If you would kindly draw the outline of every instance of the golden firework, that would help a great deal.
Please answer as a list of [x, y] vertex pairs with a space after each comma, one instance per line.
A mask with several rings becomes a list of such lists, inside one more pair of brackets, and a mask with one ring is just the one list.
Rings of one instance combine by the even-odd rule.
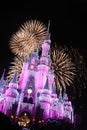
[[55, 77], [55, 81], [57, 89], [58, 92], [61, 86], [65, 92], [66, 90], [66, 86], [70, 86], [72, 83], [74, 78], [75, 72], [75, 66], [72, 62], [72, 60], [69, 56], [65, 51], [63, 48], [57, 48], [56, 43], [51, 49], [51, 59], [52, 61], [51, 66], [54, 70]]
[[[52, 44], [55, 46], [51, 47], [51, 62], [52, 60], [51, 66], [53, 70], [54, 68], [55, 80], [57, 89], [59, 92], [59, 90], [61, 86], [64, 90], [64, 91], [66, 90], [66, 86], [70, 86], [72, 83], [74, 78], [75, 72], [75, 66], [72, 62], [72, 60], [69, 56], [65, 51], [65, 49], [60, 47], [61, 48], [57, 48], [56, 44]], [[18, 80], [21, 73], [24, 60], [24, 57], [16, 56], [18, 57], [15, 57], [13, 62], [11, 62], [12, 66], [10, 66], [7, 78], [9, 79], [9, 83], [13, 77], [14, 74], [17, 69], [18, 71]]]
[[6, 78], [8, 79], [8, 83], [9, 82], [11, 81], [13, 77], [15, 72], [17, 71], [18, 73], [18, 81], [22, 70], [22, 69], [24, 58], [25, 57], [16, 56], [13, 60], [13, 62], [11, 62], [11, 66], [9, 67], [9, 71]]
[[[12, 51], [18, 57], [15, 57], [13, 62], [11, 63], [12, 65], [9, 69], [8, 76], [9, 82], [11, 80], [16, 70], [18, 70], [18, 79], [22, 70], [22, 65], [25, 57], [28, 55], [28, 56], [37, 49], [39, 49], [45, 38], [47, 33], [47, 29], [44, 24], [39, 21], [35, 20], [30, 20], [26, 22], [25, 22], [11, 38], [10, 41], [10, 47]], [[67, 53], [65, 53], [64, 49], [58, 48], [57, 48], [56, 44], [52, 47], [51, 54], [51, 58], [52, 62], [51, 66], [54, 68], [55, 80], [57, 88], [58, 91], [61, 85], [64, 89], [65, 91], [66, 87], [67, 86], [68, 86], [72, 83], [75, 73], [75, 68], [74, 64], [73, 64], [71, 59]]]
[[21, 56], [25, 56], [31, 53], [40, 47], [40, 46], [43, 42], [43, 41], [45, 38], [47, 30], [46, 26], [41, 22], [36, 20], [30, 20], [26, 22], [18, 29], [18, 31], [14, 34], [13, 34], [10, 40], [10, 47], [12, 52], [17, 55]]

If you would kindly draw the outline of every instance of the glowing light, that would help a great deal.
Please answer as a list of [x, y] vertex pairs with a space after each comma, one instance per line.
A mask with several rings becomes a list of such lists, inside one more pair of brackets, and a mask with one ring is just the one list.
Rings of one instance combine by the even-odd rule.
[[25, 116], [28, 114], [24, 113], [24, 117]]
[[41, 123], [41, 120], [39, 120], [38, 123]]
[[30, 89], [27, 90], [30, 95], [32, 93], [32, 89], [28, 88]]
[[25, 114], [21, 115], [21, 117], [19, 117], [18, 124], [20, 126], [24, 126], [24, 127], [28, 126], [30, 122], [30, 118], [28, 117], [27, 113], [23, 113]]
[[44, 120], [42, 120], [42, 123], [44, 123]]
[[16, 119], [18, 119], [18, 116], [15, 116]]
[[30, 69], [34, 69], [34, 66], [32, 65], [31, 64]]
[[35, 120], [33, 117], [32, 121], [34, 122]]
[[13, 120], [14, 116], [13, 115], [10, 116]]

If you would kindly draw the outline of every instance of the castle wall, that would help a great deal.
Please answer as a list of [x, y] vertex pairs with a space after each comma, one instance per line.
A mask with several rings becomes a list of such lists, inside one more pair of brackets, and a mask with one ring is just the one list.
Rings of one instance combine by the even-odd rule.
[[34, 115], [34, 104], [25, 103], [21, 103], [20, 105], [19, 112], [18, 110], [17, 115], [19, 115], [23, 112], [29, 112], [33, 117]]

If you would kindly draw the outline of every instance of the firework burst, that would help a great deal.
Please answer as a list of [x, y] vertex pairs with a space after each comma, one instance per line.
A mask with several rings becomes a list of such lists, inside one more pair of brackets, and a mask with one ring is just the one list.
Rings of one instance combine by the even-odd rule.
[[34, 51], [38, 48], [41, 47], [39, 46], [43, 43], [43, 39], [44, 40], [46, 35], [47, 29], [43, 23], [39, 21], [35, 20], [30, 20], [26, 22], [25, 21], [24, 25], [21, 26], [15, 34], [13, 34], [10, 40], [10, 48], [11, 50], [15, 55], [24, 56], [28, 55]]
[[51, 57], [52, 63], [51, 65], [54, 70], [55, 78], [56, 85], [57, 89], [58, 92], [61, 86], [65, 92], [66, 90], [66, 86], [70, 86], [72, 83], [74, 78], [75, 72], [75, 66], [72, 62], [72, 60], [69, 56], [64, 50], [63, 48], [61, 49], [62, 48], [57, 48], [56, 43], [55, 46], [51, 48]]
[[[12, 65], [9, 69], [8, 76], [9, 82], [11, 80], [13, 76], [15, 71], [18, 70], [18, 78], [20, 74], [22, 69], [22, 66], [25, 56], [29, 55], [37, 49], [40, 49], [40, 47], [44, 40], [47, 32], [47, 28], [39, 21], [35, 20], [31, 20], [24, 23], [19, 29], [11, 38], [10, 43], [10, 47], [12, 51], [18, 57], [15, 57], [13, 62], [11, 63]], [[57, 49], [56, 46], [54, 46], [51, 51], [52, 66], [54, 69], [56, 85], [57, 87], [57, 91], [61, 85], [64, 89], [65, 90], [67, 85], [69, 86], [72, 82], [73, 81], [74, 73], [75, 68], [74, 65], [69, 57], [67, 53], [65, 53], [64, 49]]]
[[18, 73], [18, 80], [21, 73], [24, 59], [24, 57], [22, 57], [18, 56], [14, 58], [13, 61], [12, 63], [11, 61], [11, 66], [9, 67], [9, 71], [6, 78], [8, 79], [8, 83], [9, 82], [11, 81], [13, 77], [15, 72], [17, 71]]
[[[52, 62], [51, 67], [54, 69], [55, 79], [57, 89], [59, 92], [60, 87], [62, 86], [64, 90], [66, 90], [66, 86], [70, 86], [72, 83], [74, 78], [75, 72], [75, 66], [72, 62], [71, 58], [69, 56], [65, 51], [64, 49], [60, 47], [60, 48], [57, 49], [56, 43], [55, 46], [54, 45], [51, 49], [51, 58]], [[14, 61], [10, 64], [12, 65], [9, 69], [8, 75], [7, 78], [9, 79], [9, 83], [13, 77], [14, 74], [17, 69], [18, 71], [18, 79], [20, 75], [22, 70], [23, 60], [24, 62], [24, 57], [23, 57], [18, 56], [14, 58]]]

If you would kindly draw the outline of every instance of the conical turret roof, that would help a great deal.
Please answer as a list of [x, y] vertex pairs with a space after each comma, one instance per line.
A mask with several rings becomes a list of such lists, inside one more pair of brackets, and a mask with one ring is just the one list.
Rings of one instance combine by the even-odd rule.
[[14, 74], [13, 79], [12, 78], [11, 83], [13, 83], [17, 84], [18, 82], [18, 76], [17, 78], [18, 73], [17, 70]]

